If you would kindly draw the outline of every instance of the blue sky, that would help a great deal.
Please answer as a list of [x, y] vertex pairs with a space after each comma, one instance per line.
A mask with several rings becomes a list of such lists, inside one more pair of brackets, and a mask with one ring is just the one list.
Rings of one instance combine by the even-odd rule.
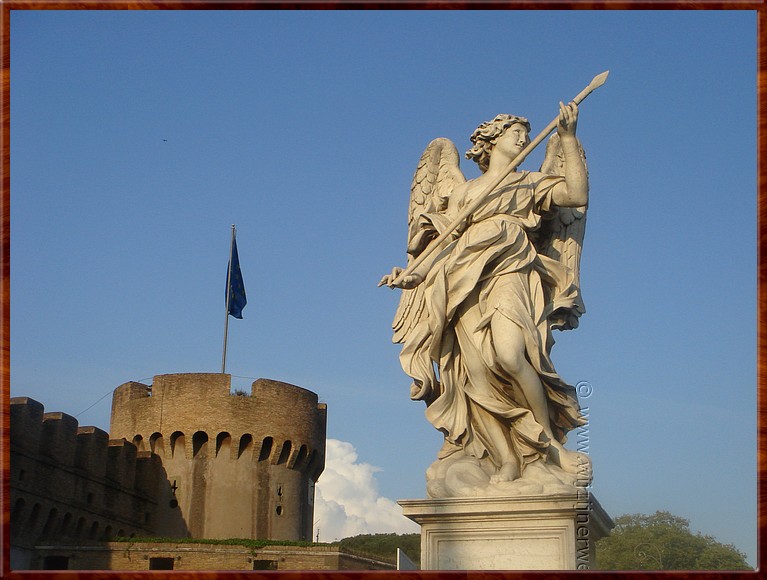
[[[248, 299], [243, 320], [230, 320], [228, 365], [236, 388], [264, 376], [313, 389], [328, 406], [328, 436], [353, 446], [361, 463], [375, 467], [377, 494], [390, 499], [425, 497], [424, 472], [440, 447], [440, 436], [423, 418], [423, 404], [408, 401], [409, 381], [400, 368], [390, 329], [399, 292], [375, 287], [382, 274], [405, 262], [406, 215], [411, 177], [423, 148], [435, 137], [448, 137], [464, 152], [474, 127], [501, 112], [527, 116], [537, 134], [557, 113], [557, 101], [571, 99], [598, 73], [610, 69], [609, 80], [581, 106], [578, 132], [588, 155], [592, 190], [581, 275], [587, 311], [578, 330], [558, 334], [552, 357], [563, 379], [590, 382], [588, 447], [595, 467], [594, 494], [611, 515], [666, 510], [691, 520], [691, 527], [735, 545], [756, 561], [756, 15], [753, 11], [243, 11], [12, 11], [11, 24], [11, 395], [33, 397], [53, 410], [75, 414], [81, 424], [109, 428], [110, 391], [123, 382], [174, 372], [219, 372], [223, 337], [224, 285], [231, 224], [237, 224], [239, 253]], [[543, 152], [535, 152], [525, 166], [537, 170]], [[461, 166], [469, 178], [478, 172], [465, 161]]]

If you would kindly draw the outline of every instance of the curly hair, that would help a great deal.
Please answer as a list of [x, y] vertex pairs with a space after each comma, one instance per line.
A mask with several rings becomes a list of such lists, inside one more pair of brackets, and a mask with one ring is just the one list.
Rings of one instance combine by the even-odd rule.
[[519, 123], [526, 127], [529, 134], [531, 128], [527, 118], [506, 114], [499, 114], [493, 120], [484, 122], [472, 133], [470, 139], [474, 146], [465, 153], [466, 158], [476, 162], [483, 173], [487, 171], [489, 164], [489, 160], [490, 154], [497, 140], [504, 132], [508, 128], [514, 124]]

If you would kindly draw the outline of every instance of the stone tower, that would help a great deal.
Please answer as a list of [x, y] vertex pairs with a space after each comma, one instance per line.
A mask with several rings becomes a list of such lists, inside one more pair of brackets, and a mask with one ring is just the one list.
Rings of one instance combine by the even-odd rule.
[[314, 486], [325, 465], [326, 407], [312, 391], [281, 382], [262, 379], [253, 382], [250, 396], [231, 393], [231, 376], [224, 374], [168, 374], [154, 377], [152, 386], [130, 381], [118, 387], [113, 394], [110, 437], [132, 441], [140, 451], [152, 451], [160, 457], [167, 479], [159, 484], [154, 531], [160, 536], [206, 538], [242, 538], [310, 541], [312, 536]]

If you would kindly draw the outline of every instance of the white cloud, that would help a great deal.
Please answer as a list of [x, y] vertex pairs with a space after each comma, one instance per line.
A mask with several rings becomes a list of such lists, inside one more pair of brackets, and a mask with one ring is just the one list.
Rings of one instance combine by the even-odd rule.
[[359, 462], [355, 448], [349, 443], [328, 438], [327, 443], [325, 468], [318, 481], [315, 492], [315, 539], [318, 528], [320, 532], [320, 541], [328, 542], [359, 534], [390, 533], [418, 533], [419, 526], [402, 515], [401, 507], [390, 499], [379, 495], [374, 474], [381, 469], [367, 463]]

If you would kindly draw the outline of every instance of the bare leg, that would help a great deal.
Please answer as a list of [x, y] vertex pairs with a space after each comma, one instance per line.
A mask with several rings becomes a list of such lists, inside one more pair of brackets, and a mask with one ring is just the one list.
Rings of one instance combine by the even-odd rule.
[[548, 409], [548, 404], [543, 386], [537, 373], [525, 356], [525, 343], [523, 334], [519, 326], [504, 316], [495, 316], [492, 321], [491, 326], [493, 342], [499, 362], [506, 372], [513, 377], [521, 389], [537, 422], [542, 426], [547, 436], [553, 440]]
[[[518, 459], [513, 451], [510, 438], [509, 427], [505, 425], [497, 418], [484, 412], [472, 413], [472, 420], [482, 425], [481, 432], [490, 440], [485, 442], [485, 445], [492, 449], [500, 464], [499, 472], [491, 478], [491, 482], [506, 481], [512, 481], [520, 476], [520, 468]], [[493, 388], [486, 378], [487, 370], [478, 353], [470, 353], [464, 352], [464, 364], [473, 384], [478, 390], [490, 392]]]
[[537, 373], [525, 356], [526, 349], [523, 333], [519, 326], [504, 316], [495, 316], [492, 321], [491, 328], [494, 345], [499, 362], [506, 372], [515, 379], [522, 391], [537, 422], [541, 425], [553, 448], [552, 459], [567, 471], [576, 471], [578, 463], [577, 454], [565, 449], [560, 442], [556, 440], [552, 432], [547, 398], [544, 387]]
[[[510, 429], [503, 419], [497, 418], [486, 410], [478, 412], [470, 411], [471, 420], [483, 426], [479, 431], [487, 440], [482, 442], [490, 450], [495, 462], [500, 464], [499, 471], [492, 477], [492, 481], [512, 481], [520, 476], [521, 471], [518, 459], [512, 447]], [[471, 335], [467, 328], [475, 328], [479, 321], [479, 313], [476, 300], [467, 300], [462, 307], [456, 329], [462, 345], [462, 362], [473, 387], [480, 393], [490, 394], [494, 389], [489, 379], [488, 370], [482, 358], [482, 354], [476, 349]]]

